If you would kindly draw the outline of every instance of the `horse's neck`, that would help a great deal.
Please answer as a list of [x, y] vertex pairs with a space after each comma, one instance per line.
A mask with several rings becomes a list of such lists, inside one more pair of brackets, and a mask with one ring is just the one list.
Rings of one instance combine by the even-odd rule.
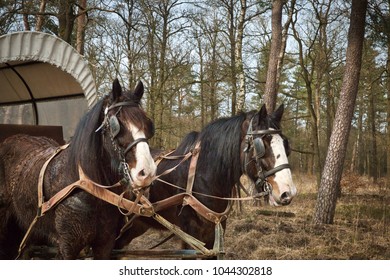
[[[228, 173], [234, 172], [233, 168], [240, 168], [240, 176], [241, 174], [241, 166], [231, 166], [223, 170], [224, 172], [218, 174], [214, 168], [213, 169], [213, 165], [210, 161], [208, 165], [201, 169], [202, 174], [198, 174], [198, 179], [197, 183], [200, 184], [200, 188], [199, 188], [201, 192], [208, 192], [208, 194], [213, 195], [219, 196], [230, 197], [234, 186], [239, 183], [239, 178], [234, 178], [235, 176]], [[203, 178], [212, 178], [212, 180], [208, 180]]]
[[[105, 153], [102, 154], [98, 151], [91, 151], [91, 153], [95, 153], [100, 156], [95, 159], [94, 162], [84, 162], [78, 163], [87, 176], [93, 181], [99, 184], [104, 185], [112, 185], [119, 181], [118, 175], [115, 174], [112, 170], [110, 157]], [[76, 164], [75, 169], [78, 175], [78, 166]]]

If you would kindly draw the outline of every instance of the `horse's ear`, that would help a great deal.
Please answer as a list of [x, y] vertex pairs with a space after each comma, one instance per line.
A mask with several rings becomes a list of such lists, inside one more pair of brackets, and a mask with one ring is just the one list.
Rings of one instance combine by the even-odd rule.
[[272, 113], [272, 118], [279, 123], [280, 123], [283, 115], [284, 109], [284, 104], [281, 104], [276, 111], [274, 111], [273, 115]]
[[120, 84], [118, 79], [116, 78], [113, 83], [112, 94], [112, 96], [111, 97], [114, 102], [118, 100], [118, 99], [122, 94], [122, 88]]
[[267, 110], [265, 105], [264, 103], [259, 112], [259, 120], [263, 120], [262, 119], [264, 120], [267, 116], [268, 115]]
[[259, 111], [259, 112], [256, 113], [257, 117], [257, 123], [254, 125], [258, 126], [262, 126], [266, 125], [267, 115], [268, 115], [267, 110], [265, 104], [264, 104]]
[[139, 100], [142, 98], [144, 91], [144, 86], [142, 82], [143, 81], [138, 81], [138, 82], [135, 88], [134, 93], [135, 97]]

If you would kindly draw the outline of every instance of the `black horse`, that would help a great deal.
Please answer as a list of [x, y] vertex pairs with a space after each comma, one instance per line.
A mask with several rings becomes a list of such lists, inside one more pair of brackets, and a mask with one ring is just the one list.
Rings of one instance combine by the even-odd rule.
[[[209, 124], [200, 132], [192, 132], [187, 135], [171, 156], [183, 155], [194, 149], [198, 144], [200, 148], [192, 190], [193, 195], [203, 204], [213, 211], [220, 213], [225, 211], [229, 201], [212, 197], [231, 198], [234, 185], [239, 183], [240, 177], [244, 174], [248, 175], [256, 184], [258, 192], [266, 193], [269, 203], [275, 206], [280, 205], [288, 205], [296, 194], [296, 188], [293, 182], [287, 156], [290, 151], [287, 138], [281, 134], [280, 123], [284, 109], [281, 105], [273, 114], [268, 115], [264, 105], [259, 112], [254, 111], [227, 118], [221, 118]], [[189, 206], [179, 205], [161, 210], [160, 214], [172, 223], [179, 225], [181, 229], [198, 239], [206, 243], [206, 248], [213, 248], [215, 233], [215, 224], [206, 219]], [[150, 188], [150, 202], [157, 202], [170, 197], [186, 189], [189, 170], [191, 159], [180, 164], [174, 171], [160, 178], [169, 184], [156, 180]], [[134, 238], [142, 234], [150, 227], [161, 228], [155, 221], [148, 218], [141, 217], [134, 220], [131, 228], [117, 242], [116, 248], [121, 248], [130, 242]], [[163, 159], [157, 168], [157, 174], [161, 174], [178, 164], [181, 159]], [[175, 188], [171, 184], [181, 187], [181, 189]], [[226, 219], [222, 223], [226, 228]], [[154, 155], [159, 151], [152, 151]]]
[[[154, 130], [152, 122], [141, 108], [140, 103], [144, 89], [140, 82], [133, 92], [123, 92], [118, 80], [114, 80], [112, 93], [104, 97], [82, 118], [68, 147], [55, 156], [49, 163], [44, 174], [43, 185], [43, 194], [45, 199], [49, 199], [61, 189], [79, 179], [78, 167], [81, 167], [85, 174], [95, 182], [104, 185], [111, 185], [125, 178], [127, 184], [119, 186], [113, 191], [120, 194], [129, 187], [134, 185], [142, 187], [149, 185], [155, 176], [156, 167], [149, 150], [147, 139], [152, 137]], [[44, 137], [33, 137], [25, 135], [15, 135], [5, 140], [0, 146], [0, 258], [9, 259], [16, 257], [21, 240], [37, 213], [37, 189], [38, 179], [42, 166], [58, 148], [58, 143]], [[58, 258], [76, 259], [83, 248], [92, 247], [94, 259], [106, 259], [110, 256], [122, 217], [117, 208], [81, 190], [75, 190], [55, 208], [37, 220], [27, 241], [29, 243], [53, 244], [58, 247]]]

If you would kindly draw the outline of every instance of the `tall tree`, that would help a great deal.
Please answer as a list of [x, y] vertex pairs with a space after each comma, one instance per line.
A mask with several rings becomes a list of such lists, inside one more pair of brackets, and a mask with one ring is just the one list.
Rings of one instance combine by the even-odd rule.
[[76, 18], [75, 10], [76, 4], [76, 0], [69, 0], [67, 1], [60, 1], [58, 7], [58, 12], [57, 16], [59, 25], [58, 26], [58, 36], [65, 41], [71, 44], [72, 40], [72, 34], [74, 25]]
[[46, 0], [41, 0], [40, 3], [39, 10], [36, 21], [36, 25], [35, 30], [38, 31], [42, 31], [42, 29], [44, 22], [44, 14], [46, 7]]
[[271, 46], [268, 65], [267, 76], [266, 80], [264, 98], [264, 102], [266, 106], [268, 112], [273, 112], [276, 106], [277, 84], [277, 78], [278, 58], [280, 54], [282, 46], [282, 12], [284, 0], [273, 0], [272, 5], [272, 29]]
[[[86, 10], [87, 4], [87, 0], [79, 0], [78, 10], [77, 25], [76, 46], [76, 50], [82, 55], [84, 55], [85, 35], [85, 30], [87, 22]], [[41, 1], [44, 2], [44, 0]]]
[[365, 18], [367, 7], [367, 0], [353, 0], [350, 18], [350, 22], [348, 36], [348, 45], [346, 55], [346, 63], [344, 73], [342, 88], [334, 122], [328, 150], [317, 198], [314, 216], [313, 220], [315, 224], [329, 224], [333, 223], [337, 199], [337, 195], [347, 148], [348, 140], [355, 104], [358, 88], [361, 66], [363, 44], [364, 38]]
[[237, 66], [236, 61], [238, 57], [236, 57], [236, 52], [240, 42], [236, 40], [236, 28], [235, 24], [236, 20], [236, 16], [235, 9], [236, 1], [232, 0], [221, 0], [220, 3], [226, 10], [228, 21], [227, 31], [230, 50], [229, 55], [229, 75], [228, 82], [230, 83], [231, 91], [231, 95], [232, 115], [235, 115], [236, 106], [237, 98]]
[[244, 111], [245, 91], [245, 77], [243, 61], [242, 54], [243, 56], [243, 40], [244, 36], [245, 20], [247, 8], [247, 0], [240, 0], [241, 5], [240, 12], [237, 29], [237, 42], [235, 54], [236, 60], [236, 68], [239, 79], [239, 89], [237, 98], [233, 107], [232, 103], [232, 115], [236, 114], [236, 112]]

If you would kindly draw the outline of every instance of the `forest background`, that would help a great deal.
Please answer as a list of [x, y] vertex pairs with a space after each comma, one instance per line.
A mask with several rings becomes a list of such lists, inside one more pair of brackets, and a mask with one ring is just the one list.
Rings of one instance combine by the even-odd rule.
[[[155, 122], [156, 133], [151, 142], [151, 146], [169, 149], [176, 147], [185, 134], [193, 130], [199, 130], [210, 121], [220, 117], [235, 115], [240, 111], [258, 110], [266, 100], [269, 59], [277, 59], [277, 74], [275, 78], [276, 104], [284, 104], [286, 108], [283, 123], [283, 133], [289, 138], [292, 148], [290, 162], [294, 172], [316, 176], [319, 183], [329, 144], [345, 71], [348, 30], [351, 13], [351, 1], [327, 0], [289, 1], [223, 0], [195, 1], [163, 0], [116, 1], [100, 0], [72, 0], [68, 1], [52, 0], [2, 0], [0, 4], [0, 35], [23, 30], [34, 30], [55, 34], [76, 48], [89, 62], [100, 95], [110, 91], [112, 80], [117, 77], [126, 88], [133, 88], [138, 80], [143, 80], [146, 90], [145, 109]], [[390, 143], [388, 129], [390, 122], [390, 0], [375, 0], [368, 3], [359, 87], [343, 170], [370, 177], [375, 182], [389, 173]], [[274, 3], [280, 3], [281, 26], [275, 31], [271, 23]], [[272, 34], [277, 34], [280, 39], [277, 53], [271, 46]]]

